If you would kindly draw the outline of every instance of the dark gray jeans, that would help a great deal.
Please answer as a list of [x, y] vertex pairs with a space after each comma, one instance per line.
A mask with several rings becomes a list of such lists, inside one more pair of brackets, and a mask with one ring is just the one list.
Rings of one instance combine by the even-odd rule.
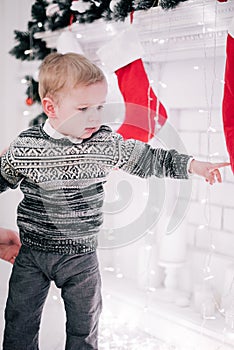
[[98, 322], [102, 307], [101, 290], [101, 281], [96, 252], [82, 255], [62, 255], [37, 251], [24, 246], [22, 246], [14, 264], [9, 284], [9, 291], [5, 313], [5, 328], [3, 344], [3, 350], [38, 350], [38, 336], [42, 311], [45, 300], [49, 290], [50, 283], [53, 279], [57, 287], [61, 288], [61, 293], [65, 306], [67, 322], [66, 323], [66, 331], [67, 335], [66, 344], [66, 350], [79, 350], [98, 349], [97, 341], [98, 329]]

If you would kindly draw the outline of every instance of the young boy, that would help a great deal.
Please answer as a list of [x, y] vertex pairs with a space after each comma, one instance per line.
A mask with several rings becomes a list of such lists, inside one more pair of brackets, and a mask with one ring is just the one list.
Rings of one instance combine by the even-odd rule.
[[211, 185], [217, 180], [221, 182], [219, 167], [227, 165], [227, 163], [215, 164], [193, 160], [189, 155], [179, 154], [174, 150], [153, 149], [147, 144], [133, 140], [125, 141], [108, 127], [101, 125], [101, 112], [107, 96], [107, 83], [102, 71], [83, 56], [71, 53], [65, 55], [54, 53], [46, 57], [42, 63], [39, 74], [39, 92], [43, 108], [48, 117], [44, 125], [36, 126], [22, 132], [1, 158], [0, 192], [10, 188], [16, 188], [19, 184], [24, 197], [18, 207], [17, 221], [22, 245], [14, 263], [9, 285], [9, 293], [5, 313], [5, 326], [3, 350], [38, 350], [38, 335], [42, 310], [52, 279], [61, 292], [66, 312], [66, 350], [98, 349], [97, 339], [99, 318], [102, 306], [101, 293], [101, 282], [96, 253], [98, 232], [102, 223], [103, 185], [109, 172], [113, 169], [119, 168], [131, 174], [145, 178], [155, 175], [159, 177], [168, 176], [178, 179], [188, 179], [188, 171], [204, 177]]

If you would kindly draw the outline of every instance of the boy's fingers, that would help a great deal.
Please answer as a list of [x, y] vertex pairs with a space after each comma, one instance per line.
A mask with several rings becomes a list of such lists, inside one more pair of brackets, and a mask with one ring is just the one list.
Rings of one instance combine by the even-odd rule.
[[214, 169], [211, 173], [214, 177], [214, 180], [216, 178], [218, 182], [222, 182], [222, 180], [220, 172], [218, 169]]
[[206, 177], [207, 181], [211, 184], [215, 183], [217, 178], [217, 181], [221, 183], [222, 182], [222, 178], [219, 170], [217, 169], [215, 169], [211, 171], [210, 170]]
[[17, 237], [12, 237], [11, 240], [11, 244], [14, 244], [20, 247], [21, 245], [21, 243], [19, 237], [15, 236]]
[[220, 172], [217, 170], [215, 170], [215, 175], [218, 181], [218, 182], [222, 182], [222, 178]]
[[229, 166], [231, 164], [227, 162], [222, 162], [224, 163], [214, 163], [210, 166], [209, 171], [210, 172], [211, 172], [216, 169], [223, 167]]

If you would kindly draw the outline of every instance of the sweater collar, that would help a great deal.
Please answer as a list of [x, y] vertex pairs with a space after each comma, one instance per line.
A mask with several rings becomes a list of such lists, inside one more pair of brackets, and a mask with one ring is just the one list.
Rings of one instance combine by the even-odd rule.
[[47, 134], [54, 139], [64, 139], [64, 138], [69, 140], [69, 141], [73, 143], [78, 144], [82, 143], [83, 139], [79, 138], [74, 138], [76, 137], [69, 136], [62, 134], [53, 128], [50, 123], [48, 119], [47, 119], [44, 124], [43, 129], [46, 133]]

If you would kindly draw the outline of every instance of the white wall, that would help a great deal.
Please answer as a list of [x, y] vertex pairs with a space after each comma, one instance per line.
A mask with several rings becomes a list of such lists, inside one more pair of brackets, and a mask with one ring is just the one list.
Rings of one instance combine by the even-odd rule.
[[[225, 55], [207, 58], [204, 52], [204, 57], [157, 64], [146, 65], [150, 79], [154, 79], [154, 89], [169, 111], [168, 123], [174, 126], [178, 136], [184, 143], [187, 153], [200, 160], [208, 160], [214, 162], [221, 162], [229, 160], [224, 137], [221, 111], [223, 91], [223, 82], [225, 62]], [[214, 278], [210, 283], [219, 297], [224, 293], [225, 274], [230, 272], [229, 265], [233, 263], [234, 253], [234, 231], [233, 226], [234, 202], [233, 198], [234, 180], [230, 167], [221, 170], [223, 183], [210, 186], [202, 179], [194, 176], [192, 180], [192, 192], [185, 220], [185, 226], [180, 228], [181, 244], [184, 236], [182, 231], [186, 231], [187, 254], [185, 266], [180, 272], [180, 288], [192, 291], [197, 283], [203, 283], [203, 269], [209, 267]], [[148, 236], [144, 240], [132, 246], [121, 248], [117, 251], [118, 259], [118, 268], [126, 272], [127, 277], [134, 279], [135, 274], [126, 262], [129, 255], [133, 256], [135, 260], [142, 259], [139, 254], [141, 245], [144, 246]], [[157, 264], [158, 256], [154, 246], [151, 260], [145, 266], [153, 266], [159, 272]], [[159, 225], [154, 228], [156, 236], [160, 236]], [[164, 88], [157, 83], [160, 79], [168, 87]], [[174, 254], [175, 247], [171, 246], [168, 254]], [[213, 128], [216, 132], [208, 132], [209, 127]], [[165, 133], [163, 128], [157, 137], [161, 138], [160, 133]], [[212, 261], [206, 263], [210, 255]], [[177, 137], [174, 139], [176, 149]], [[145, 288], [148, 283], [146, 277]], [[161, 139], [166, 139], [164, 134]]]
[[[177, 131], [184, 142], [189, 153], [201, 160], [209, 160], [215, 162], [228, 161], [229, 157], [227, 151], [223, 132], [222, 115], [221, 109], [222, 105], [224, 68], [225, 64], [225, 56], [207, 58], [204, 53], [204, 58], [166, 63], [163, 68], [162, 81], [167, 84], [167, 88], [161, 90], [161, 95], [166, 104], [171, 109], [170, 120], [172, 120], [175, 112], [178, 118]], [[234, 187], [234, 179], [230, 167], [221, 170], [223, 183], [210, 186], [202, 179], [194, 176], [193, 183], [193, 190], [188, 212], [186, 218], [188, 224], [187, 231], [188, 244], [194, 260], [192, 264], [195, 282], [203, 279], [202, 270], [206, 264], [204, 260], [212, 250], [211, 267], [214, 278], [214, 287], [218, 292], [222, 293], [224, 282], [226, 267], [234, 259], [234, 231], [232, 221], [234, 202], [232, 194]], [[216, 132], [208, 132], [209, 127], [214, 128]], [[208, 228], [201, 228], [201, 225], [208, 225]], [[215, 247], [213, 252], [211, 247], [212, 243]], [[194, 66], [200, 67], [195, 71]]]
[[[8, 53], [16, 44], [14, 40], [14, 30], [18, 30], [22, 31], [27, 30], [27, 23], [30, 18], [31, 5], [33, 1], [24, 0], [17, 2], [11, 0], [9, 1], [1, 1], [1, 19], [0, 23], [2, 36], [1, 41], [1, 63], [0, 67], [1, 81], [0, 89], [1, 103], [1, 108], [0, 149], [2, 150], [8, 146], [11, 141], [15, 138], [20, 131], [26, 127], [28, 121], [26, 121], [23, 112], [26, 108], [25, 99], [25, 87], [19, 81], [24, 77], [22, 61], [18, 60], [13, 56]], [[21, 198], [18, 191], [8, 191], [8, 193], [2, 195], [0, 199], [1, 216], [0, 217], [0, 225], [12, 228], [16, 228], [15, 220], [16, 204]]]

